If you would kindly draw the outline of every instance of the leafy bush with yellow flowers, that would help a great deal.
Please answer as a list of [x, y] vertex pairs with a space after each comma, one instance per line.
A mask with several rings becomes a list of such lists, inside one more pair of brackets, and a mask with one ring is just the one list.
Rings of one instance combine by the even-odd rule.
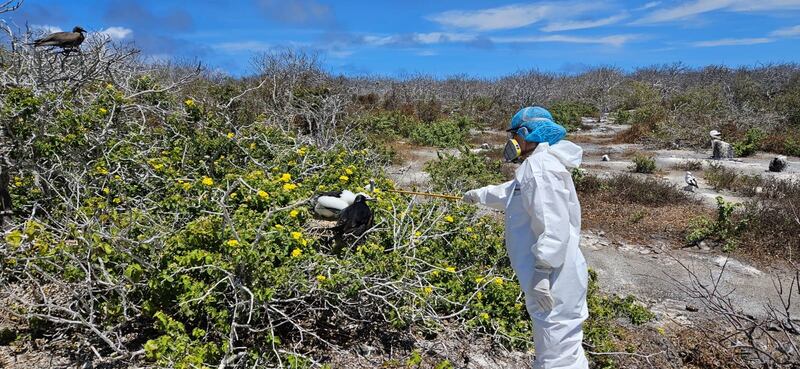
[[[0, 270], [4, 282], [26, 288], [42, 284], [61, 300], [18, 296], [12, 307], [22, 325], [47, 320], [49, 330], [84, 337], [99, 354], [127, 360], [140, 356], [160, 366], [190, 367], [224, 363], [255, 364], [295, 362], [297, 368], [311, 363], [318, 353], [359, 339], [355, 332], [406, 335], [418, 330], [434, 336], [446, 321], [495, 336], [501, 344], [523, 347], [529, 344], [530, 326], [503, 250], [501, 227], [493, 219], [476, 217], [474, 208], [445, 202], [415, 203], [405, 197], [380, 190], [393, 187], [379, 170], [371, 169], [376, 157], [366, 150], [341, 146], [322, 149], [281, 128], [261, 122], [230, 124], [218, 108], [190, 98], [142, 99], [136, 105], [170, 107], [162, 125], [148, 126], [115, 106], [135, 103], [123, 97], [110, 104], [102, 99], [114, 89], [102, 87], [91, 108], [76, 106], [55, 112], [56, 120], [38, 128], [58, 135], [35, 135], [33, 125], [43, 120], [36, 111], [54, 111], [31, 91], [19, 91], [6, 101], [7, 115], [23, 116], [13, 133], [47, 150], [17, 147], [16, 158], [32, 165], [17, 172], [10, 187], [16, 209], [28, 216], [18, 219], [6, 235]], [[362, 242], [337, 254], [330, 248], [330, 232], [314, 223], [308, 201], [315, 192], [345, 188], [361, 192], [372, 177], [376, 179], [375, 226]], [[103, 129], [113, 129], [114, 134], [102, 136]]]
[[[13, 165], [9, 183], [14, 215], [4, 217], [4, 241], [0, 246], [0, 292], [2, 317], [10, 316], [18, 330], [4, 335], [23, 338], [74, 337], [76, 357], [97, 357], [122, 365], [186, 368], [203, 367], [317, 367], [331, 354], [368, 339], [434, 337], [446, 327], [487, 335], [506, 348], [530, 349], [530, 321], [504, 250], [502, 225], [492, 215], [479, 216], [476, 207], [438, 200], [421, 202], [388, 191], [394, 184], [383, 174], [380, 156], [350, 136], [321, 143], [292, 129], [293, 113], [269, 115], [260, 111], [282, 111], [264, 102], [264, 96], [279, 96], [252, 88], [248, 100], [237, 100], [249, 91], [243, 86], [212, 88], [217, 82], [209, 79], [183, 90], [190, 78], [160, 76], [112, 65], [109, 82], [104, 75], [72, 85], [4, 86], [0, 99], [0, 120], [5, 127], [3, 142]], [[375, 225], [361, 240], [337, 253], [332, 249], [329, 225], [313, 218], [309, 201], [316, 192], [340, 189], [363, 191], [373, 178]], [[401, 132], [431, 145], [461, 142], [468, 120], [456, 119], [404, 128]], [[430, 137], [445, 137], [448, 142], [427, 142]]]

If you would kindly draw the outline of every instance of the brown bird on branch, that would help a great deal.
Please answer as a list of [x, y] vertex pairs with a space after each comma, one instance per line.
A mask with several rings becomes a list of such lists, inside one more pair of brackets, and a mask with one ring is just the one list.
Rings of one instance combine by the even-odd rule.
[[69, 49], [74, 49], [81, 45], [81, 44], [85, 39], [85, 30], [79, 26], [73, 28], [72, 32], [56, 32], [39, 39], [34, 40], [32, 44], [36, 47], [43, 46], [48, 46], [59, 47], [66, 50]]

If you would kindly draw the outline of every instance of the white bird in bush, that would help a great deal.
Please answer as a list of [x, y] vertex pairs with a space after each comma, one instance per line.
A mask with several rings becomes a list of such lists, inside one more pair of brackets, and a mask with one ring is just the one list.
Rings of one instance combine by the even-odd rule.
[[712, 139], [716, 139], [717, 140], [721, 139], [721, 134], [720, 132], [716, 130], [713, 130], [709, 132], [709, 133]]
[[685, 177], [685, 182], [686, 182], [688, 186], [692, 187], [699, 188], [696, 178], [690, 173], [692, 172], [686, 172]]
[[317, 195], [312, 201], [314, 204], [314, 211], [319, 215], [326, 218], [337, 218], [341, 211], [354, 203], [357, 195], [363, 195], [367, 200], [371, 199], [369, 196], [363, 193], [356, 194], [348, 190], [344, 190], [340, 191], [336, 191], [324, 192]]

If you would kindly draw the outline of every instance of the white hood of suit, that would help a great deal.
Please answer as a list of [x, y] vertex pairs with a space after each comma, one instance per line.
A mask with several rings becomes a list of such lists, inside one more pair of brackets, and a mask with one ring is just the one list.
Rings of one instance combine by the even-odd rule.
[[546, 150], [557, 158], [563, 165], [569, 169], [579, 167], [582, 161], [582, 155], [583, 151], [581, 147], [567, 140], [562, 140], [551, 146], [547, 143], [539, 143], [535, 151]]

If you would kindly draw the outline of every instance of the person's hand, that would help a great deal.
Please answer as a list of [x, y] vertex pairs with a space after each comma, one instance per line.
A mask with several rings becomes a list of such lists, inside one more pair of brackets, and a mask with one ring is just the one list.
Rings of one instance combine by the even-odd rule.
[[475, 190], [469, 190], [471, 191], [467, 191], [463, 196], [461, 200], [469, 204], [476, 204], [480, 202], [480, 198], [477, 191]]
[[550, 282], [549, 278], [551, 271], [548, 269], [543, 269], [537, 268], [534, 272], [534, 279], [535, 283], [532, 294], [533, 299], [540, 312], [548, 312], [552, 310], [554, 303], [553, 297], [550, 292]]

